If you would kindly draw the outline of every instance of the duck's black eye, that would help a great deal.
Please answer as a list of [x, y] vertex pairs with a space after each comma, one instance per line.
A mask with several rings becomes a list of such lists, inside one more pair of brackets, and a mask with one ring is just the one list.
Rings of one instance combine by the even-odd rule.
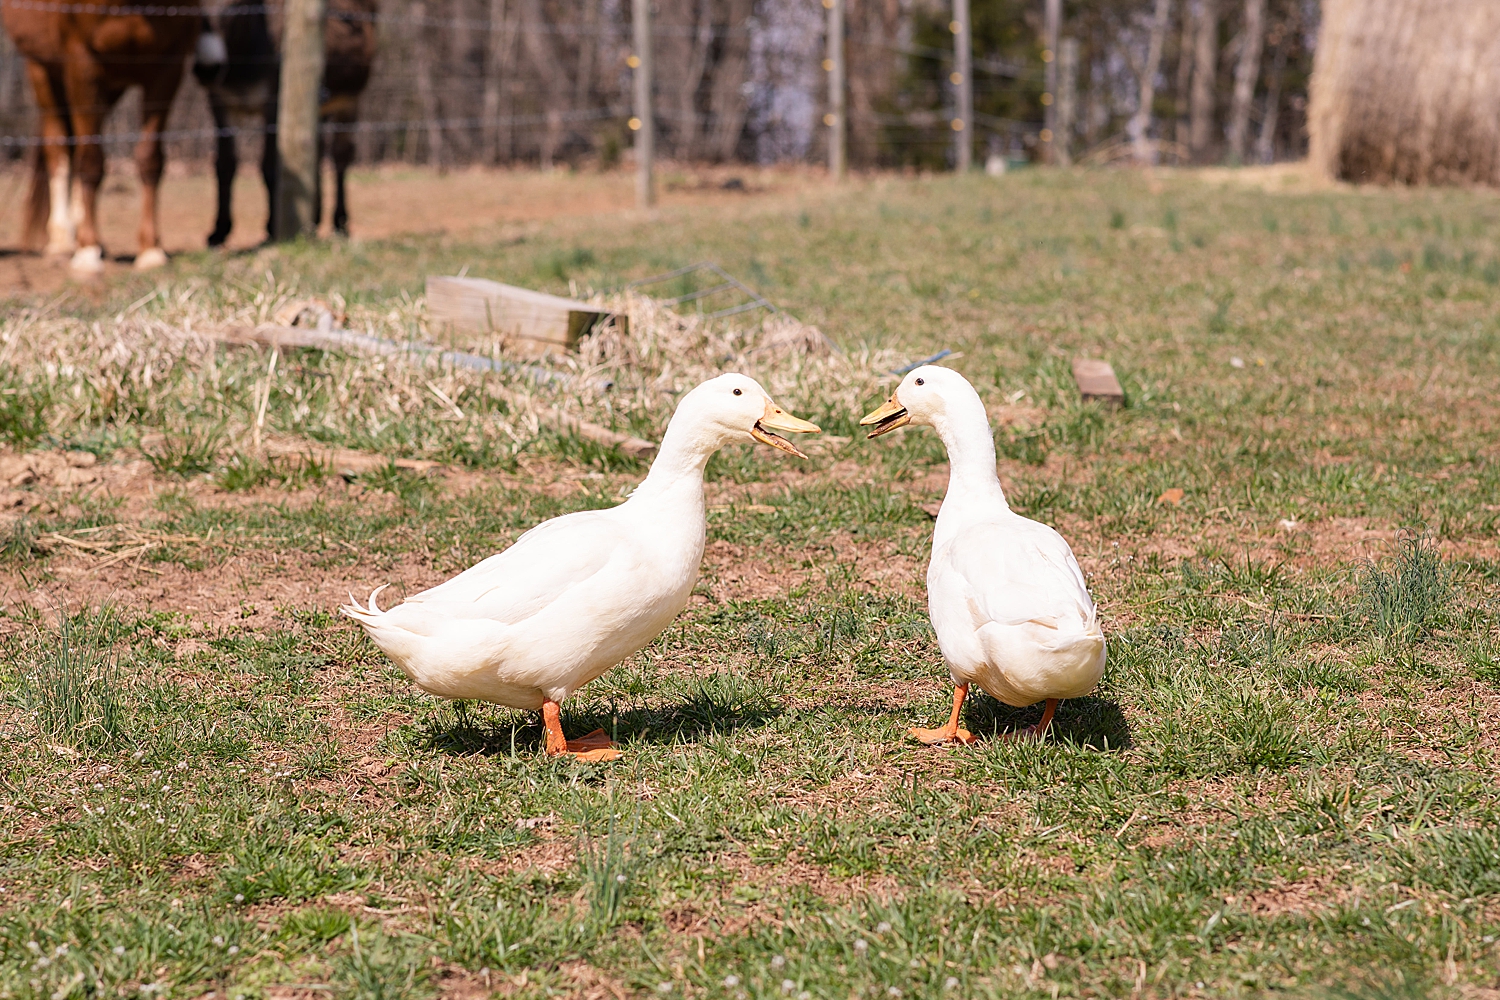
[[734, 395], [738, 396], [742, 395], [742, 391], [740, 388], [736, 388], [732, 391]]
[[925, 384], [923, 378], [918, 378], [915, 382], [916, 385], [920, 386]]

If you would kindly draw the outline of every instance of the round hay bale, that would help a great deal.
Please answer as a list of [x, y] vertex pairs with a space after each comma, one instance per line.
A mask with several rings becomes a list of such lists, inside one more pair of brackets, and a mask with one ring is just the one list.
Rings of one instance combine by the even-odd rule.
[[1358, 182], [1424, 184], [1500, 184], [1500, 3], [1495, 0], [1324, 0], [1322, 21], [1310, 85], [1309, 130], [1311, 165], [1328, 177]]

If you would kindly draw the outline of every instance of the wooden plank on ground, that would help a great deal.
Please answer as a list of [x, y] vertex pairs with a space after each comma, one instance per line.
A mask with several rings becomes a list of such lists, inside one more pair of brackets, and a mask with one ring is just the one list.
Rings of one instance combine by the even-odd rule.
[[300, 465], [314, 464], [340, 476], [363, 475], [391, 466], [399, 469], [423, 473], [442, 468], [442, 464], [436, 461], [401, 458], [392, 459], [379, 454], [332, 447], [308, 440], [269, 440], [263, 445], [266, 456]]
[[463, 277], [429, 276], [426, 283], [426, 303], [429, 317], [435, 327], [470, 333], [497, 333], [509, 339], [519, 352], [532, 355], [572, 349], [581, 337], [593, 331], [610, 318], [623, 328], [627, 319], [586, 303], [484, 279]]
[[1079, 358], [1072, 361], [1072, 371], [1081, 395], [1085, 401], [1095, 399], [1122, 405], [1124, 401], [1124, 391], [1109, 363], [1098, 359]]

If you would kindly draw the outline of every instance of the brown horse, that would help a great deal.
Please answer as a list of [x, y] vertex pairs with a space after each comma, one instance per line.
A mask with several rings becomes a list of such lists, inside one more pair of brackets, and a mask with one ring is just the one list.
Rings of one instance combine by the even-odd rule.
[[96, 224], [97, 193], [106, 168], [101, 133], [104, 120], [129, 86], [143, 89], [141, 135], [134, 152], [142, 189], [142, 211], [136, 267], [147, 268], [165, 263], [157, 226], [157, 195], [164, 159], [160, 135], [200, 28], [201, 18], [193, 13], [134, 13], [129, 10], [108, 12], [109, 0], [72, 0], [66, 3], [42, 3], [31, 0], [0, 0], [0, 18], [25, 60], [39, 109], [42, 145], [33, 160], [32, 190], [26, 225], [26, 242], [33, 244], [45, 228], [48, 254], [73, 252], [72, 267], [83, 272], [101, 271], [103, 255]]
[[[199, 47], [193, 73], [206, 88], [218, 135], [215, 160], [219, 204], [214, 228], [208, 237], [209, 246], [222, 246], [232, 229], [231, 190], [238, 163], [234, 126], [268, 127], [260, 166], [271, 209], [268, 213], [268, 240], [273, 236], [278, 168], [274, 125], [276, 121], [280, 67], [281, 9], [273, 6], [276, 17], [268, 17], [264, 7], [239, 0], [228, 0], [228, 8], [210, 16], [210, 32]], [[321, 89], [320, 119], [334, 126], [330, 142], [336, 182], [332, 225], [336, 232], [348, 235], [345, 176], [356, 152], [351, 127], [356, 121], [359, 96], [367, 85], [376, 51], [376, 0], [328, 0], [324, 37], [325, 68]], [[321, 218], [321, 188], [319, 184], [317, 215]], [[320, 159], [324, 140], [319, 136]]]

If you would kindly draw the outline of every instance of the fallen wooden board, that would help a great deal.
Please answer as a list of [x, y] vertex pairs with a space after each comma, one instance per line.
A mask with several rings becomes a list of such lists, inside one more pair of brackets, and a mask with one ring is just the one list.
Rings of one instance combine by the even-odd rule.
[[[570, 383], [573, 377], [536, 365], [522, 364], [459, 351], [445, 350], [434, 345], [417, 342], [399, 342], [339, 328], [330, 329], [274, 324], [261, 324], [254, 327], [233, 327], [216, 334], [218, 339], [231, 343], [260, 345], [279, 349], [302, 348], [385, 356], [407, 356], [422, 364], [432, 360], [457, 367], [480, 371], [497, 371], [524, 375], [538, 383]], [[596, 379], [591, 387], [606, 392], [615, 385], [611, 379]]]
[[[349, 350], [359, 353], [386, 355], [409, 352], [414, 349], [391, 341], [343, 330], [322, 331], [317, 329], [263, 324], [256, 327], [236, 327], [223, 332], [219, 338], [232, 343], [253, 344], [278, 348], [293, 347], [332, 350]], [[616, 447], [624, 454], [639, 458], [649, 458], [655, 454], [657, 447], [654, 443], [569, 416], [551, 408], [534, 406], [540, 420], [557, 428], [575, 433], [582, 437]], [[489, 390], [518, 409], [526, 405], [518, 395], [493, 384]], [[531, 366], [511, 366], [515, 370], [531, 373]], [[474, 355], [458, 355], [478, 361], [490, 360]], [[441, 355], [446, 361], [459, 352], [445, 352]], [[542, 369], [535, 369], [545, 375], [554, 374]], [[384, 466], [384, 458], [376, 467]]]
[[611, 319], [624, 330], [626, 318], [582, 302], [484, 279], [463, 277], [429, 276], [426, 281], [426, 308], [434, 327], [470, 333], [499, 333], [525, 354], [536, 354], [573, 349], [579, 339]]
[[442, 463], [429, 460], [398, 458], [394, 460], [380, 454], [331, 447], [307, 440], [270, 440], [263, 445], [267, 457], [297, 464], [315, 465], [341, 476], [354, 476], [366, 474], [391, 466], [404, 470], [425, 473], [442, 467]]
[[1072, 361], [1072, 371], [1081, 396], [1085, 401], [1095, 399], [1122, 405], [1124, 401], [1124, 391], [1109, 363], [1104, 360], [1079, 358]]

